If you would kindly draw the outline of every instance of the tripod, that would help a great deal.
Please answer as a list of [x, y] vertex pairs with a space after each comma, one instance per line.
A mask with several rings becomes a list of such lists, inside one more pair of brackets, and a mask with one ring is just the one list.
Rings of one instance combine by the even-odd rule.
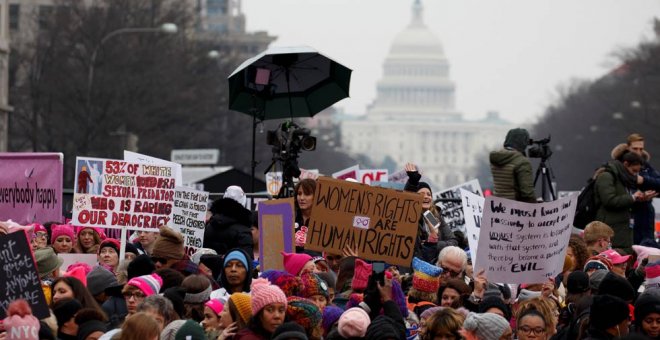
[[280, 189], [276, 198], [286, 198], [295, 196], [294, 183], [293, 178], [300, 176], [300, 171], [297, 166], [297, 162], [296, 158], [290, 159], [285, 161], [278, 157], [274, 156], [272, 161], [270, 165], [266, 168], [264, 174], [269, 172], [279, 162], [282, 169], [282, 185]]
[[542, 197], [544, 202], [548, 202], [553, 201], [557, 199], [557, 197], [552, 184], [552, 181], [555, 177], [553, 172], [551, 168], [547, 162], [548, 158], [541, 158], [541, 161], [535, 175], [534, 183], [534, 187], [536, 187], [537, 182], [540, 176], [542, 181], [541, 183], [542, 193]]

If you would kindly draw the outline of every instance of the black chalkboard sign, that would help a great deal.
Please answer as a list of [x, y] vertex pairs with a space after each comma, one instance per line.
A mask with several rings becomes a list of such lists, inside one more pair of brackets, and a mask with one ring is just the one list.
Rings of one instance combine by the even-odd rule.
[[49, 312], [41, 285], [35, 261], [29, 246], [25, 232], [22, 231], [0, 236], [0, 319], [5, 319], [8, 306], [11, 302], [17, 299], [25, 299], [31, 307], [33, 315], [40, 319], [48, 317], [50, 313]]

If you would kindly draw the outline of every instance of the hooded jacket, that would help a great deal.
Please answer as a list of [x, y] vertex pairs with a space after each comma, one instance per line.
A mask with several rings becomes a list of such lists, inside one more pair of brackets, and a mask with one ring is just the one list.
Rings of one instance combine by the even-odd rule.
[[615, 233], [612, 239], [612, 247], [623, 249], [630, 253], [633, 242], [632, 237], [632, 231], [630, 228], [630, 211], [635, 202], [630, 191], [635, 189], [626, 186], [620, 177], [626, 175], [621, 172], [626, 170], [621, 166], [619, 161], [610, 161], [604, 168], [606, 169], [596, 178], [595, 187], [595, 195], [596, 203], [599, 207], [596, 214], [596, 220], [600, 221], [608, 225], [613, 229]]
[[[233, 199], [225, 198], [221, 198], [213, 202], [210, 210], [213, 214], [205, 228], [203, 247], [212, 249], [216, 251], [218, 255], [224, 256], [230, 249], [239, 248], [247, 253], [253, 255], [253, 246], [251, 228], [251, 222], [252, 216], [251, 212]], [[248, 258], [253, 258], [249, 254]]]
[[511, 129], [507, 135], [504, 144], [504, 149], [490, 153], [490, 160], [491, 170], [494, 182], [494, 196], [525, 202], [535, 203], [536, 199], [532, 177], [532, 167], [530, 161], [525, 157], [524, 152], [527, 145], [529, 145], [529, 133], [524, 129]]
[[[244, 282], [242, 291], [248, 293], [250, 292], [250, 288], [252, 281], [253, 266], [250, 253], [245, 252], [242, 248], [236, 248], [230, 249], [227, 253], [234, 251], [240, 251], [245, 256], [248, 261], [247, 273], [246, 278]], [[225, 289], [230, 287], [229, 282], [228, 282], [223, 268], [219, 277], [220, 284]], [[232, 292], [227, 292], [230, 294]]]

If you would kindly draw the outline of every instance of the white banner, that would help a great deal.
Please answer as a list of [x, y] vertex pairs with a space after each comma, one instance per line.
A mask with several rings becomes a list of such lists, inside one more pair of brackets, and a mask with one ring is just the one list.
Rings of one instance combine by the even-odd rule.
[[[461, 202], [438, 202], [437, 205], [441, 210], [443, 219], [449, 226], [452, 232], [458, 230], [464, 233], [466, 233], [464, 216]], [[461, 199], [460, 189], [466, 190], [480, 196], [484, 196], [477, 178], [464, 183], [444, 190], [437, 194], [435, 198], [454, 199]]]
[[125, 161], [142, 163], [156, 165], [163, 165], [172, 167], [174, 175], [177, 185], [183, 184], [182, 177], [182, 168], [181, 164], [165, 160], [142, 154], [125, 150], [124, 151], [124, 159]]
[[465, 223], [466, 234], [465, 235], [468, 240], [472, 262], [474, 267], [476, 267], [477, 252], [479, 240], [480, 229], [482, 220], [484, 203], [485, 201], [484, 197], [475, 194], [460, 187], [460, 191], [462, 202], [462, 206]]
[[175, 188], [174, 205], [172, 213], [172, 224], [175, 230], [178, 229], [184, 237], [185, 253], [190, 256], [203, 246], [206, 213], [209, 194], [208, 192], [195, 190], [191, 188], [178, 186]]
[[358, 179], [359, 165], [356, 165], [339, 171], [332, 174], [332, 177], [338, 179], [342, 179], [344, 180], [348, 178]]

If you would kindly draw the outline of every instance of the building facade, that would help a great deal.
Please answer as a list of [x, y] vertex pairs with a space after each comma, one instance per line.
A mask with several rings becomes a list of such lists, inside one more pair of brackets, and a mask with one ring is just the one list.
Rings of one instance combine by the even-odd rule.
[[449, 187], [474, 178], [478, 157], [487, 157], [487, 152], [501, 145], [508, 129], [512, 126], [500, 118], [496, 112], [489, 112], [484, 120], [467, 121], [455, 106], [455, 95], [456, 87], [450, 76], [450, 66], [440, 41], [423, 23], [423, 7], [421, 1], [417, 0], [413, 3], [411, 23], [394, 39], [384, 65], [383, 77], [377, 82], [377, 95], [364, 116], [342, 116], [341, 143], [343, 149], [353, 156], [364, 156], [369, 158], [373, 164], [383, 164], [383, 168], [394, 163], [401, 170], [406, 162], [412, 162], [421, 167], [425, 176], [432, 180], [435, 189]]

